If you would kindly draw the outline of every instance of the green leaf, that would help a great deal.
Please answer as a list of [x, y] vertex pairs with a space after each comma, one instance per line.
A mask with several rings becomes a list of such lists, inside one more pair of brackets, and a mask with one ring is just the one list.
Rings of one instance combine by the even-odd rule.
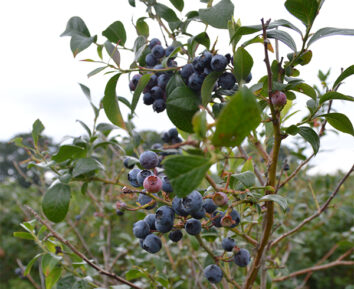
[[259, 199], [258, 202], [268, 201], [272, 201], [277, 203], [283, 210], [284, 211], [288, 208], [288, 204], [286, 198], [282, 197], [283, 196], [272, 194], [268, 194], [270, 195], [266, 195]]
[[100, 169], [104, 170], [104, 168], [102, 164], [95, 159], [91, 158], [82, 158], [77, 161], [73, 169], [72, 174], [74, 178]]
[[132, 269], [128, 271], [125, 276], [126, 280], [130, 281], [131, 280], [140, 278], [145, 276], [146, 275], [142, 272], [136, 269]]
[[320, 146], [320, 141], [319, 137], [315, 131], [311, 128], [302, 126], [303, 127], [298, 127], [299, 131], [298, 133], [308, 142], [309, 142], [312, 147], [315, 154], [317, 154], [318, 151]]
[[207, 124], [206, 113], [204, 109], [203, 111], [199, 111], [194, 115], [192, 120], [193, 128], [198, 137], [202, 138], [203, 140], [206, 136], [207, 128]]
[[89, 78], [93, 76], [106, 69], [107, 68], [109, 67], [107, 66], [102, 66], [104, 67], [99, 67], [93, 70], [89, 73], [87, 75], [88, 79]]
[[23, 273], [24, 276], [28, 275], [30, 272], [33, 265], [38, 258], [43, 255], [43, 253], [39, 253], [41, 254], [38, 254], [31, 259], [31, 260], [27, 265], [24, 272]]
[[42, 208], [44, 213], [49, 220], [56, 223], [63, 221], [68, 211], [71, 195], [70, 190], [70, 186], [65, 184], [60, 183], [56, 183], [47, 190], [42, 201]]
[[79, 84], [81, 89], [89, 101], [91, 102], [91, 96], [90, 89], [86, 86], [80, 83]]
[[315, 90], [309, 85], [305, 83], [302, 83], [298, 84], [290, 89], [296, 91], [297, 91], [306, 95], [307, 95], [313, 99], [316, 100], [317, 95]]
[[174, 11], [165, 5], [158, 3], [157, 3], [153, 5], [158, 16], [159, 16], [168, 22], [169, 26], [172, 29], [170, 30], [175, 30], [180, 24], [181, 22]]
[[60, 267], [55, 267], [51, 272], [48, 277], [45, 278], [46, 289], [51, 289], [56, 283], [60, 278], [62, 273], [62, 268]]
[[167, 99], [173, 91], [175, 89], [178, 87], [186, 87], [186, 85], [183, 80], [180, 74], [178, 72], [171, 77], [166, 86], [166, 91]]
[[235, 94], [221, 112], [219, 117], [216, 122], [216, 129], [212, 141], [215, 146], [233, 146], [240, 145], [244, 139], [252, 130], [257, 128], [261, 121], [261, 112], [255, 96], [250, 90], [244, 87]]
[[133, 97], [131, 105], [131, 113], [133, 114], [137, 105], [141, 94], [148, 83], [151, 77], [151, 74], [144, 74], [139, 80], [139, 81], [133, 95]]
[[202, 104], [204, 107], [207, 106], [210, 101], [212, 92], [213, 92], [214, 86], [219, 77], [221, 76], [222, 72], [218, 72], [214, 71], [207, 75], [207, 76], [204, 80], [201, 89]]
[[290, 22], [284, 19], [279, 19], [270, 23], [269, 28], [275, 28], [281, 26], [289, 28], [297, 32], [302, 36], [302, 33], [300, 29]]
[[294, 136], [295, 135], [298, 133], [299, 133], [299, 128], [295, 125], [291, 125], [290, 127], [286, 128], [285, 132], [286, 130], [286, 134], [287, 133]]
[[304, 25], [308, 27], [312, 24], [317, 14], [319, 8], [319, 4], [317, 0], [286, 0], [285, 5], [286, 9], [294, 16], [303, 22]]
[[85, 129], [89, 136], [93, 135], [92, 134], [91, 131], [87, 125], [82, 121], [81, 120], [77, 120], [77, 122], [79, 122], [81, 126]]
[[212, 163], [210, 159], [205, 157], [197, 156], [193, 155], [174, 155], [166, 158], [163, 162], [166, 174], [173, 188], [175, 194], [179, 197], [184, 197], [187, 195], [199, 186]]
[[243, 184], [244, 186], [248, 188], [255, 185], [255, 175], [253, 172], [249, 171], [247, 171], [237, 174], [232, 174], [234, 175], [230, 176], [234, 178]]
[[199, 110], [199, 101], [198, 97], [194, 91], [189, 88], [185, 87], [178, 87], [173, 90], [171, 94], [167, 98], [167, 103], [166, 101], [167, 108], [167, 112], [168, 116], [175, 126], [180, 129], [187, 132], [193, 132], [192, 119], [195, 113], [195, 112]]
[[177, 10], [182, 11], [184, 7], [184, 1], [182, 0], [169, 0]]
[[111, 58], [117, 65], [119, 68], [120, 64], [120, 54], [116, 46], [115, 46], [111, 43], [108, 41], [107, 40], [104, 44], [104, 46], [108, 54]]
[[243, 80], [246, 80], [248, 76], [251, 71], [253, 64], [253, 60], [251, 56], [243, 47], [239, 47], [236, 52], [234, 56], [234, 74], [236, 78], [239, 83]]
[[207, 50], [209, 50], [210, 46], [210, 39], [207, 33], [205, 32], [203, 32], [199, 34], [190, 38], [188, 41], [188, 51], [189, 55], [193, 55], [193, 54], [195, 51], [195, 43], [198, 43], [206, 47]]
[[[248, 171], [254, 172], [254, 169], [252, 159], [253, 158], [249, 157], [244, 164], [241, 170], [242, 173]], [[241, 162], [242, 164], [242, 159]]]
[[60, 260], [62, 258], [49, 254], [51, 253], [46, 253], [41, 259], [41, 265], [43, 273], [46, 277], [47, 277], [56, 266]]
[[229, 28], [228, 27], [228, 21], [233, 17], [234, 11], [234, 7], [233, 3], [229, 0], [222, 0], [214, 6], [211, 7], [206, 9], [199, 9], [199, 11], [200, 19], [207, 24], [216, 28], [225, 29]]
[[319, 104], [321, 104], [328, 100], [337, 99], [350, 101], [354, 101], [354, 97], [346, 95], [344, 95], [335, 91], [330, 91], [321, 96], [320, 99]]
[[148, 24], [144, 21], [145, 17], [142, 17], [138, 19], [136, 23], [136, 28], [138, 35], [142, 35], [148, 37], [149, 35], [149, 28]]
[[79, 146], [73, 145], [62, 145], [61, 147], [60, 145], [59, 151], [54, 155], [52, 157], [53, 160], [59, 163], [71, 158], [76, 158], [83, 157], [85, 154], [85, 149]]
[[70, 47], [74, 57], [79, 53], [86, 49], [93, 43], [97, 41], [97, 36], [89, 37], [84, 36], [82, 35], [76, 34], [72, 36], [70, 43]]
[[60, 35], [61, 37], [66, 36], [82, 35], [83, 36], [89, 37], [91, 36], [89, 31], [86, 25], [83, 20], [79, 17], [75, 16], [70, 18], [67, 24], [65, 31]]
[[120, 21], [116, 21], [114, 22], [102, 32], [102, 35], [106, 37], [109, 41], [114, 43], [118, 45], [124, 46], [124, 45], [126, 41], [126, 32], [123, 23]]
[[82, 279], [80, 280], [78, 280], [74, 283], [72, 288], [70, 289], [87, 289], [91, 288], [91, 287], [86, 280]]
[[319, 117], [325, 117], [329, 124], [335, 128], [336, 129], [342, 132], [347, 133], [354, 136], [354, 131], [353, 126], [350, 120], [346, 115], [339, 113], [329, 113], [327, 114], [319, 115]]
[[286, 45], [291, 49], [296, 52], [297, 51], [296, 44], [292, 37], [286, 32], [281, 30], [272, 30], [267, 32], [267, 37], [276, 39], [282, 42]]
[[135, 1], [136, 0], [128, 0], [129, 4], [133, 7], [135, 7], [136, 6]]
[[112, 77], [108, 82], [105, 89], [105, 93], [103, 98], [102, 101], [104, 110], [108, 119], [114, 124], [124, 129], [126, 129], [126, 127], [122, 116], [120, 110], [116, 95], [116, 88], [118, 80], [121, 74], [119, 73]]
[[34, 143], [35, 147], [37, 147], [39, 135], [42, 133], [45, 128], [41, 121], [38, 119], [33, 123], [32, 128], [32, 136]]
[[322, 28], [315, 32], [310, 39], [307, 44], [307, 48], [308, 47], [313, 43], [321, 38], [336, 35], [348, 35], [353, 36], [354, 34], [354, 29], [338, 28], [328, 27], [324, 27], [326, 28]]
[[30, 240], [34, 240], [34, 238], [32, 234], [25, 232], [14, 232], [13, 235], [14, 237], [22, 239]]
[[338, 78], [336, 80], [333, 85], [333, 89], [334, 88], [341, 82], [346, 78], [354, 74], [354, 65], [352, 65], [350, 66], [342, 72]]

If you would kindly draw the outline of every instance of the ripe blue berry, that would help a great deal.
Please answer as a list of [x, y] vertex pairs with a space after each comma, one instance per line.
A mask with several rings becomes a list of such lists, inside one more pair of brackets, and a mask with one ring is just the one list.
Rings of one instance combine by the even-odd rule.
[[235, 264], [241, 267], [245, 267], [249, 264], [251, 259], [249, 251], [246, 249], [240, 249], [234, 256], [234, 260]]
[[184, 208], [190, 215], [193, 211], [195, 212], [199, 211], [201, 208], [203, 203], [203, 199], [201, 194], [198, 191], [194, 190], [184, 198], [183, 199], [182, 203], [184, 207]]
[[151, 76], [148, 83], [146, 87], [146, 89], [150, 89], [155, 86], [157, 85], [157, 75], [155, 74], [151, 74]]
[[204, 66], [200, 60], [200, 57], [196, 57], [196, 59], [195, 57], [192, 63], [195, 70], [196, 71], [200, 73], [202, 73], [204, 69]]
[[153, 86], [155, 87], [152, 87], [150, 92], [152, 96], [152, 97], [154, 100], [158, 99], [162, 99], [164, 95], [164, 92], [162, 88], [158, 86]]
[[155, 215], [155, 226], [158, 231], [164, 233], [171, 231], [174, 221], [174, 210], [171, 208], [167, 206], [163, 206], [159, 208], [158, 208]]
[[141, 154], [139, 159], [141, 166], [145, 169], [151, 169], [155, 168], [158, 164], [159, 160], [158, 159], [158, 155], [154, 152], [150, 151], [146, 151]]
[[233, 222], [234, 220], [234, 224], [230, 226], [232, 227], [230, 228], [237, 227], [235, 226], [239, 225], [240, 221], [240, 214], [235, 210], [233, 208], [230, 214], [230, 217], [231, 215]]
[[219, 266], [215, 265], [216, 264], [211, 264], [206, 267], [203, 272], [205, 277], [209, 282], [214, 283], [218, 283], [222, 280], [223, 276], [223, 273]]
[[212, 219], [212, 224], [216, 227], [222, 227], [221, 223], [221, 219], [224, 217], [225, 213], [221, 211], [216, 210], [212, 213], [211, 217], [213, 220]]
[[164, 143], [169, 143], [171, 139], [170, 140], [170, 136], [168, 132], [165, 132], [163, 133], [161, 138]]
[[140, 186], [143, 186], [143, 183], [146, 177], [153, 175], [153, 173], [149, 170], [143, 169], [145, 170], [141, 170], [137, 175], [137, 180]]
[[141, 170], [136, 168], [129, 171], [128, 176], [128, 180], [132, 186], [137, 187], [139, 187], [140, 186], [138, 182], [137, 181], [137, 175], [140, 171]]
[[199, 60], [203, 67], [206, 67], [210, 65], [212, 57], [213, 57], [212, 53], [208, 51], [204, 51], [202, 55], [200, 56]]
[[181, 70], [181, 74], [182, 78], [188, 80], [188, 79], [195, 71], [193, 65], [194, 64], [189, 63], [184, 66], [183, 67]]
[[162, 89], [166, 89], [165, 88], [170, 78], [171, 77], [167, 74], [165, 73], [158, 76], [157, 82], [158, 86]]
[[151, 50], [154, 46], [158, 45], [161, 45], [161, 41], [159, 39], [155, 38], [154, 38], [150, 40], [149, 47]]
[[153, 104], [153, 110], [158, 113], [159, 113], [165, 110], [166, 108], [166, 103], [164, 99], [156, 99]]
[[175, 212], [177, 215], [185, 217], [189, 215], [189, 214], [185, 209], [182, 203], [183, 199], [176, 197], [172, 200], [172, 207]]
[[199, 220], [193, 218], [191, 219], [190, 219], [186, 222], [185, 227], [186, 232], [191, 235], [198, 235], [200, 233], [201, 229], [201, 224]]
[[[137, 203], [141, 206], [143, 206], [151, 202], [153, 199], [147, 195], [141, 193], [140, 195], [139, 193], [139, 196], [137, 200]], [[145, 208], [145, 209], [149, 210], [154, 208], [156, 206], [156, 202], [151, 205]]]
[[226, 57], [222, 55], [218, 55], [218, 54], [214, 56], [213, 55], [210, 65], [212, 69], [212, 70], [222, 72], [220, 71], [224, 71], [228, 63], [228, 61]]
[[163, 47], [160, 45], [155, 45], [152, 49], [151, 53], [156, 59], [160, 59], [161, 58], [165, 55], [165, 51]]
[[148, 224], [150, 228], [150, 230], [156, 230], [155, 223], [155, 214], [148, 214], [144, 219], [145, 222], [148, 223]]
[[188, 87], [189, 87], [194, 90], [197, 91], [201, 89], [204, 79], [203, 75], [196, 72], [194, 72], [188, 79]]
[[134, 223], [133, 228], [133, 232], [134, 236], [141, 239], [146, 237], [150, 232], [150, 227], [147, 222], [143, 221], [145, 220], [141, 220]]
[[201, 219], [205, 217], [206, 212], [204, 208], [202, 207], [197, 211], [193, 211], [191, 212], [191, 216], [196, 219]]
[[224, 72], [220, 77], [218, 81], [219, 86], [223, 89], [229, 90], [233, 88], [235, 83], [236, 83], [236, 79], [234, 75], [233, 74], [229, 72]]
[[158, 62], [158, 60], [154, 57], [152, 53], [150, 53], [146, 55], [145, 59], [146, 65], [151, 67], [155, 66]]
[[206, 212], [210, 214], [214, 212], [217, 208], [217, 207], [213, 200], [208, 198], [203, 201], [203, 207], [206, 211]]
[[249, 73], [249, 74], [246, 79], [245, 82], [248, 83], [252, 80], [252, 73]]
[[[165, 51], [165, 55], [168, 56], [175, 50], [175, 47], [174, 46], [171, 46], [167, 47]], [[172, 56], [170, 59], [173, 58]]]
[[173, 189], [167, 177], [166, 176], [162, 178], [162, 190], [167, 193], [172, 193], [173, 191]]
[[131, 91], [134, 91], [135, 90], [137, 85], [139, 81], [142, 76], [141, 74], [138, 74], [134, 75], [130, 82], [129, 86], [130, 86]]
[[182, 231], [180, 230], [174, 230], [176, 231], [171, 231], [168, 236], [171, 241], [176, 242], [180, 241], [182, 239], [183, 235]]
[[222, 246], [225, 251], [227, 251], [231, 252], [236, 245], [235, 241], [234, 240], [234, 239], [227, 237], [222, 240]]
[[124, 211], [120, 210], [121, 209], [116, 209], [116, 213], [119, 217], [120, 216], [124, 215]]
[[125, 158], [123, 163], [125, 168], [130, 169], [132, 169], [134, 166], [135, 165], [131, 158], [127, 157], [128, 158]]
[[149, 234], [144, 240], [142, 245], [143, 249], [150, 253], [156, 253], [161, 250], [162, 244], [162, 243], [159, 237], [153, 234]]
[[176, 128], [173, 128], [169, 129], [168, 133], [171, 139], [174, 138], [178, 137], [178, 130]]
[[145, 105], [149, 105], [153, 104], [154, 100], [154, 99], [151, 94], [150, 92], [145, 92], [147, 93], [144, 93], [143, 97], [143, 101]]

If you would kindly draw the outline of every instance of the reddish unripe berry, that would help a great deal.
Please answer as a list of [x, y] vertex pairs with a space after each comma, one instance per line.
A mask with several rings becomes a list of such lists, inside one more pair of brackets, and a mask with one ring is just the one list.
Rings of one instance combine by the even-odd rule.
[[150, 176], [144, 179], [143, 186], [146, 191], [150, 193], [156, 193], [160, 191], [161, 191], [162, 185], [162, 181], [159, 177], [155, 176]]
[[216, 192], [213, 196], [212, 198], [214, 202], [217, 206], [221, 207], [227, 204], [228, 200], [228, 198], [226, 194], [222, 192]]
[[272, 94], [271, 99], [273, 106], [277, 109], [281, 108], [286, 104], [287, 100], [285, 93], [284, 93], [280, 91], [277, 91]]

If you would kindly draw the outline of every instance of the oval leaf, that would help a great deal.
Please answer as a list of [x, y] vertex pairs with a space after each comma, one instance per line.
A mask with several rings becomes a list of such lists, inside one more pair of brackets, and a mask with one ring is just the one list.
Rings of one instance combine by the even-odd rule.
[[250, 54], [243, 47], [239, 47], [236, 52], [234, 56], [234, 74], [236, 78], [239, 83], [243, 80], [246, 80], [248, 76], [251, 71], [253, 64], [253, 60]]
[[221, 0], [219, 3], [212, 7], [205, 9], [199, 9], [199, 15], [201, 20], [206, 23], [216, 28], [225, 29], [229, 28], [228, 27], [228, 21], [232, 19], [234, 12], [234, 7], [233, 3], [229, 0]]
[[134, 92], [132, 101], [131, 106], [131, 113], [133, 114], [137, 105], [138, 102], [141, 94], [148, 83], [151, 77], [151, 74], [145, 74], [140, 78], [136, 88]]
[[338, 130], [342, 132], [347, 133], [354, 136], [354, 131], [353, 126], [350, 120], [346, 115], [339, 113], [327, 113], [329, 114], [324, 114], [319, 116], [325, 117], [329, 124]]
[[204, 79], [201, 90], [202, 104], [203, 106], [207, 106], [208, 102], [209, 103], [214, 86], [216, 82], [222, 73], [223, 72], [218, 72], [214, 71], [207, 75], [208, 76]]
[[351, 65], [351, 66], [344, 70], [339, 77], [338, 77], [333, 85], [333, 89], [334, 88], [342, 81], [346, 78], [354, 74], [354, 65]]
[[309, 26], [312, 24], [316, 16], [318, 11], [319, 5], [317, 0], [286, 0], [285, 5], [286, 9], [294, 16], [303, 22], [304, 25]]
[[272, 201], [277, 203], [283, 210], [284, 212], [287, 209], [288, 205], [286, 198], [282, 197], [283, 196], [273, 194], [269, 194], [262, 197], [258, 202], [268, 201]]
[[286, 45], [291, 49], [296, 52], [297, 50], [295, 42], [291, 36], [286, 32], [281, 30], [272, 30], [267, 32], [267, 37], [276, 39], [282, 42]]
[[110, 25], [107, 29], [102, 32], [102, 35], [106, 37], [109, 41], [119, 45], [124, 46], [124, 45], [126, 41], [126, 32], [123, 23], [120, 21], [116, 21]]
[[72, 174], [74, 178], [100, 169], [104, 169], [103, 165], [99, 162], [96, 160], [92, 158], [82, 158], [84, 159], [79, 159], [76, 163], [73, 169]]
[[297, 132], [308, 142], [309, 142], [313, 149], [315, 154], [317, 154], [318, 151], [320, 146], [320, 141], [319, 137], [315, 131], [311, 128], [302, 126], [304, 127], [298, 127], [299, 131]]
[[344, 95], [340, 93], [333, 91], [329, 91], [331, 92], [328, 92], [322, 96], [321, 97], [319, 103], [320, 104], [321, 104], [326, 101], [334, 99], [338, 99], [350, 101], [354, 101], [354, 97], [346, 95]]
[[334, 35], [354, 35], [354, 29], [336, 28], [330, 27], [320, 28], [317, 32], [316, 31], [310, 39], [307, 45], [308, 47], [313, 43], [318, 40], [324, 37], [326, 37]]

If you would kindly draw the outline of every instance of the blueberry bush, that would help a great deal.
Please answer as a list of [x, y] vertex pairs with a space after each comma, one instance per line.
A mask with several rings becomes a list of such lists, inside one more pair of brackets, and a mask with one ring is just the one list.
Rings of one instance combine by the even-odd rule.
[[[354, 135], [354, 129], [348, 117], [333, 110], [333, 101], [352, 102], [354, 98], [338, 91], [343, 81], [354, 74], [354, 64], [337, 74], [334, 83], [329, 81], [329, 73], [318, 72], [321, 87], [311, 85], [299, 77], [312, 57], [311, 43], [332, 35], [354, 35], [354, 30], [328, 27], [312, 32], [312, 26], [324, 0], [287, 0], [284, 5], [288, 12], [301, 21], [301, 28], [284, 19], [272, 21], [263, 19], [253, 26], [243, 26], [234, 19], [234, 5], [231, 0], [202, 1], [199, 11], [183, 11], [184, 0], [170, 0], [169, 6], [154, 0], [129, 1], [130, 6], [145, 5], [147, 14], [134, 23], [137, 34], [132, 48], [126, 46], [127, 34], [123, 23], [117, 20], [102, 32], [105, 42], [100, 43], [97, 35], [92, 36], [84, 21], [78, 16], [70, 18], [62, 35], [70, 37], [70, 48], [75, 56], [92, 45], [97, 47], [97, 60], [87, 58], [83, 61], [101, 65], [87, 75], [111, 74], [99, 105], [92, 103], [90, 88], [80, 84], [93, 109], [94, 123], [92, 128], [81, 122], [86, 134], [61, 145], [54, 153], [37, 145], [45, 126], [38, 119], [33, 125], [33, 146], [28, 146], [19, 138], [13, 140], [29, 152], [28, 166], [37, 168], [49, 183], [41, 201], [41, 211], [28, 205], [23, 209], [34, 219], [21, 224], [24, 231], [14, 233], [16, 237], [34, 241], [40, 250], [23, 268], [22, 276], [30, 276], [32, 266], [37, 263], [45, 288], [191, 288], [305, 288], [317, 271], [352, 267], [352, 241], [347, 223], [333, 238], [327, 238], [330, 245], [327, 252], [315, 259], [306, 254], [306, 268], [297, 264], [288, 267], [291, 258], [297, 259], [294, 247], [304, 249], [296, 240], [297, 235], [304, 234], [302, 241], [322, 228], [310, 226], [317, 221], [325, 222], [338, 212], [332, 206], [339, 193], [351, 195], [344, 186], [354, 168], [341, 175], [336, 184], [329, 183], [320, 199], [310, 181], [303, 186], [312, 199], [298, 191], [297, 183], [307, 176], [302, 172], [319, 151], [321, 137], [325, 136], [329, 126], [338, 132]], [[165, 113], [175, 126], [160, 135], [151, 132], [139, 134], [133, 124], [136, 107], [142, 103], [151, 107], [155, 113]], [[264, 74], [259, 80], [252, 77], [253, 57], [247, 50], [250, 45], [257, 45], [264, 56]], [[209, 26], [229, 35], [228, 54], [221, 54], [217, 37], [208, 34]], [[302, 108], [303, 118], [294, 122], [293, 101], [297, 98], [307, 98], [306, 106]], [[163, 36], [151, 35], [147, 20], [157, 21]], [[132, 97], [116, 96], [117, 85], [129, 86]], [[123, 50], [131, 53], [131, 65], [123, 68], [120, 55]], [[205, 27], [196, 36], [189, 32], [195, 22]], [[285, 138], [293, 140], [294, 148], [290, 149], [281, 144]], [[282, 57], [279, 42], [292, 51]], [[103, 112], [111, 123], [98, 123], [98, 118]], [[123, 74], [129, 75], [129, 83], [118, 82]], [[121, 105], [128, 107], [129, 115], [122, 115]], [[312, 147], [311, 155], [304, 154], [308, 143]], [[176, 10], [183, 12], [184, 18], [177, 17]]]

